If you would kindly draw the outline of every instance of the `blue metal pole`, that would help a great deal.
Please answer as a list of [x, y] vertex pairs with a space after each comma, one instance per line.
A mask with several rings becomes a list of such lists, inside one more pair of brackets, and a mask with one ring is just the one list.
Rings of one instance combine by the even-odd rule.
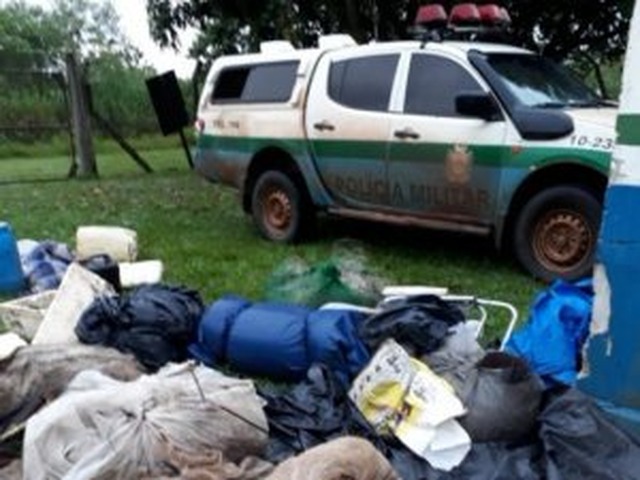
[[640, 72], [640, 3], [635, 3], [623, 76], [623, 86], [617, 123], [617, 144], [614, 151], [610, 182], [606, 195], [604, 212], [598, 247], [598, 263], [595, 268], [594, 279], [596, 295], [590, 339], [586, 347], [586, 363], [577, 387], [595, 397], [615, 421], [640, 438], [640, 84], [637, 79]]

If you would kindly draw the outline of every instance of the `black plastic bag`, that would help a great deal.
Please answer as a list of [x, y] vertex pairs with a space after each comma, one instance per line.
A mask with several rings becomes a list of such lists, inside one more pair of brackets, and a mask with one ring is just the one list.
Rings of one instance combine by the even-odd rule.
[[468, 433], [474, 442], [505, 441], [517, 441], [534, 433], [538, 416], [543, 387], [539, 378], [533, 373], [522, 359], [500, 352], [488, 352], [470, 372], [460, 393], [460, 398], [469, 412], [458, 420]]
[[184, 361], [187, 357], [187, 347], [194, 337], [196, 329], [204, 308], [201, 298], [196, 291], [182, 287], [155, 284], [140, 287], [127, 295], [106, 297], [100, 297], [84, 312], [75, 328], [75, 332], [81, 342], [89, 344], [98, 344], [115, 348], [125, 353], [132, 353], [146, 367], [152, 370], [156, 370], [167, 363]]
[[269, 425], [270, 436], [266, 457], [271, 462], [278, 463], [305, 450], [332, 439], [347, 435], [352, 435], [367, 439], [384, 455], [388, 458], [397, 474], [404, 479], [427, 479], [435, 472], [428, 463], [415, 455], [392, 438], [381, 438], [350, 400], [346, 388], [329, 369], [322, 365], [316, 364], [309, 369], [306, 380], [298, 384], [288, 392], [283, 393], [261, 389], [259, 394], [268, 401], [264, 409]]
[[383, 312], [372, 316], [361, 323], [359, 327], [359, 333], [362, 339], [371, 351], [376, 351], [386, 339], [392, 338], [406, 349], [411, 356], [419, 357], [437, 350], [443, 343], [451, 327], [465, 320], [464, 314], [458, 306], [433, 295], [421, 295], [405, 298], [400, 300], [387, 303]]
[[322, 365], [316, 364], [307, 371], [307, 378], [285, 394], [263, 388], [258, 392], [267, 402], [264, 408], [269, 423], [270, 439], [267, 455], [269, 460], [277, 463], [289, 457], [302, 452], [325, 441], [345, 435], [356, 435], [376, 441], [377, 435], [349, 399], [345, 388], [332, 371]]
[[640, 479], [640, 446], [608, 420], [600, 409], [585, 395], [573, 389], [546, 392], [542, 404], [542, 411], [538, 418], [540, 426], [535, 426], [531, 437], [521, 442], [498, 442], [474, 443], [470, 452], [461, 465], [448, 472], [437, 471], [391, 437], [379, 437], [350, 401], [343, 385], [337, 381], [330, 370], [316, 365], [309, 370], [307, 379], [287, 392], [269, 392], [263, 389], [260, 394], [268, 401], [265, 410], [269, 424], [270, 437], [267, 458], [276, 463], [318, 444], [343, 435], [356, 435], [371, 441], [376, 448], [388, 458], [394, 469], [403, 480], [615, 480]]
[[118, 263], [113, 258], [106, 254], [98, 254], [78, 262], [84, 267], [102, 278], [111, 284], [118, 293], [122, 291], [122, 288], [120, 280], [120, 271]]
[[266, 457], [271, 462], [278, 463], [314, 446], [344, 435], [355, 435], [369, 440], [390, 462], [394, 469], [403, 480], [532, 480], [540, 478], [536, 465], [537, 453], [541, 448], [536, 445], [523, 445], [511, 448], [503, 444], [475, 444], [463, 463], [451, 472], [442, 472], [431, 467], [428, 462], [414, 454], [393, 437], [381, 437], [360, 413], [355, 405], [350, 401], [345, 388], [328, 368], [315, 364], [308, 372], [307, 379], [286, 392], [261, 389], [260, 395], [268, 401], [264, 409], [268, 419], [270, 436]]
[[540, 417], [541, 425], [539, 436], [545, 447], [547, 462], [547, 478], [593, 480], [640, 480], [640, 446], [606, 417], [602, 410], [588, 396], [574, 389], [568, 389], [562, 393], [551, 397]]

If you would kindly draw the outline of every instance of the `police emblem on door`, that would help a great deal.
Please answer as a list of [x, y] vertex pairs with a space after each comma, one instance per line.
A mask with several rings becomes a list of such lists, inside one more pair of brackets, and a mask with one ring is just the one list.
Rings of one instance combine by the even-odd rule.
[[448, 182], [454, 185], [464, 185], [468, 184], [470, 180], [473, 161], [473, 157], [467, 146], [463, 145], [454, 145], [447, 153], [445, 168], [445, 175]]

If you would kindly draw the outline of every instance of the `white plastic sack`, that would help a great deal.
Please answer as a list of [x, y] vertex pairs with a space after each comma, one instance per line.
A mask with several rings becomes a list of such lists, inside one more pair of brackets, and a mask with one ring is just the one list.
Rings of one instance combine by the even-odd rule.
[[3, 480], [22, 480], [22, 460], [14, 460], [14, 461], [2, 468], [0, 468], [0, 478]]
[[187, 455], [200, 456], [218, 454], [233, 463], [247, 456], [262, 454], [267, 442], [267, 422], [252, 382], [228, 377], [206, 367], [184, 364], [167, 366], [155, 375], [148, 375], [129, 383], [118, 382], [93, 371], [82, 372], [74, 380], [65, 394], [33, 416], [27, 423], [23, 450], [24, 480], [79, 479], [110, 479], [156, 478], [166, 474], [172, 451], [177, 450]]
[[137, 233], [133, 230], [121, 227], [111, 226], [80, 226], [76, 232], [76, 255], [80, 261], [95, 255], [106, 254], [118, 262], [132, 262], [136, 260], [138, 254]]
[[0, 334], [0, 361], [4, 360], [11, 357], [17, 349], [27, 345], [27, 343], [20, 337], [16, 334], [12, 332], [8, 333]]
[[40, 325], [44, 318], [45, 314], [56, 294], [56, 290], [50, 290], [5, 302], [0, 304], [0, 321], [9, 329], [28, 341], [33, 339]]
[[100, 277], [76, 263], [72, 263], [67, 270], [53, 300], [46, 313], [44, 318], [33, 339], [32, 344], [56, 344], [60, 343], [77, 344], [79, 341], [74, 331], [76, 325], [84, 310], [92, 304], [96, 297], [115, 293], [111, 285]]
[[0, 362], [0, 435], [25, 421], [43, 405], [52, 401], [61, 395], [79, 372], [90, 369], [98, 370], [111, 377], [126, 381], [138, 378], [144, 371], [132, 355], [126, 355], [114, 349], [97, 346], [57, 344], [50, 345], [30, 345], [19, 348], [10, 358]]

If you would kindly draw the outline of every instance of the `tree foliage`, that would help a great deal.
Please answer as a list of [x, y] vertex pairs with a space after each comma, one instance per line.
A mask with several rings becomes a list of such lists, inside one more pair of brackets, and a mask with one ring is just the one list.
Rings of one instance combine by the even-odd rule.
[[605, 83], [602, 66], [618, 63], [626, 49], [633, 1], [629, 0], [566, 0], [562, 2], [548, 2], [542, 9], [539, 2], [510, 0], [514, 23], [514, 33], [518, 43], [541, 52], [559, 61], [569, 61], [574, 69], [586, 77], [593, 73], [596, 85], [603, 96], [618, 96], [619, 80], [613, 85]]
[[120, 28], [119, 18], [112, 4], [101, 0], [55, 0], [49, 10], [23, 1], [13, 1], [0, 7], [0, 88], [12, 94], [0, 96], [0, 138], [34, 140], [49, 137], [57, 132], [41, 127], [62, 125], [68, 121], [69, 113], [62, 87], [65, 71], [64, 58], [67, 53], [74, 53], [83, 63], [87, 79], [90, 83], [95, 108], [114, 125], [131, 133], [149, 132], [157, 129], [143, 79], [156, 73], [140, 64], [140, 52], [131, 45]]
[[15, 2], [0, 9], [0, 67], [9, 68], [44, 67], [55, 52], [61, 50], [64, 43], [64, 34], [51, 15], [39, 7]]
[[13, 66], [22, 66], [30, 61], [34, 68], [55, 66], [67, 52], [75, 52], [84, 59], [95, 59], [106, 53], [111, 55], [115, 54], [125, 63], [134, 65], [139, 62], [140, 54], [128, 41], [120, 28], [118, 15], [110, 1], [103, 2], [96, 0], [54, 0], [51, 10], [21, 1], [15, 0], [0, 8], [0, 60], [6, 64], [11, 62]]
[[[152, 35], [161, 46], [177, 46], [180, 30], [194, 26], [200, 33], [190, 52], [194, 58], [204, 62], [225, 53], [255, 50], [260, 41], [281, 38], [290, 40], [294, 45], [301, 47], [313, 45], [319, 34], [342, 32], [351, 34], [358, 41], [402, 39], [410, 37], [410, 28], [421, 1], [417, 0], [265, 0], [261, 2], [242, 0], [231, 2], [220, 0], [147, 0]], [[626, 48], [627, 35], [633, 0], [567, 0], [543, 3], [537, 0], [506, 0], [501, 3], [510, 11], [513, 21], [511, 34], [513, 43], [534, 49], [559, 60], [572, 60], [577, 67], [591, 68], [620, 57]], [[461, 1], [444, 0], [440, 2], [449, 8]]]
[[55, 23], [61, 27], [65, 40], [64, 49], [77, 52], [85, 59], [95, 59], [103, 55], [116, 56], [122, 62], [128, 65], [137, 65], [141, 58], [141, 54], [129, 41], [121, 29], [119, 16], [110, 0], [103, 1], [93, 0], [54, 0], [51, 13]]
[[177, 46], [179, 31], [190, 26], [199, 29], [200, 36], [191, 52], [194, 58], [211, 58], [224, 53], [245, 51], [257, 48], [260, 41], [280, 38], [284, 38], [301, 47], [311, 46], [320, 34], [340, 32], [350, 33], [357, 41], [365, 42], [375, 38], [384, 40], [404, 37], [418, 5], [418, 0], [336, 0], [314, 1], [288, 0], [267, 0], [258, 4], [249, 0], [230, 2], [211, 0], [147, 0], [152, 36], [163, 46]]
[[545, 54], [559, 60], [567, 59], [576, 54], [587, 53], [598, 59], [617, 59], [625, 51], [630, 17], [629, 2], [614, 0], [566, 0], [562, 2], [548, 2], [541, 8], [540, 2], [510, 0], [515, 28], [514, 32], [519, 42], [531, 48], [538, 46], [543, 49]]

